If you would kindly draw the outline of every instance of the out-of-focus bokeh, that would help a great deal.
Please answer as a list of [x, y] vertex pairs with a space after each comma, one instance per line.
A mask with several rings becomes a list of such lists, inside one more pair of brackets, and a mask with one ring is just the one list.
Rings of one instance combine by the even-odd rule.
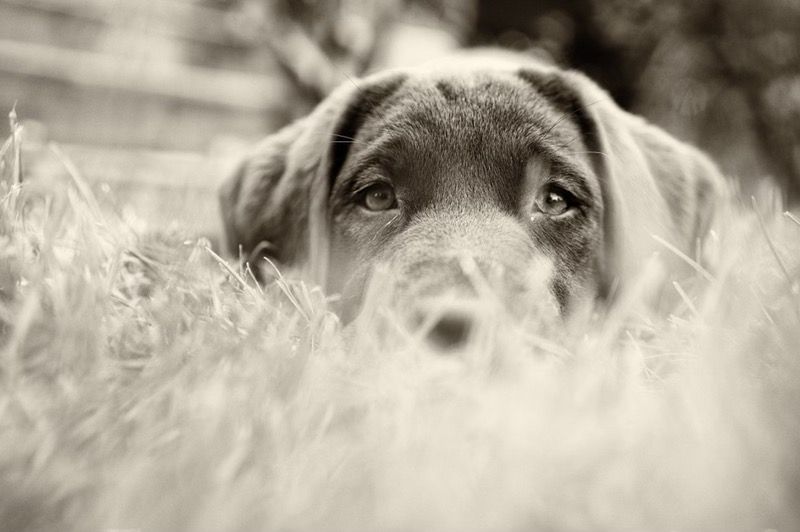
[[496, 45], [535, 53], [588, 73], [611, 92], [622, 106], [645, 116], [679, 137], [705, 148], [746, 189], [763, 179], [777, 180], [791, 198], [800, 198], [800, 0], [697, 0], [689, 2], [657, 2], [653, 0], [125, 0], [0, 0], [0, 109], [9, 110], [15, 105], [25, 127], [30, 175], [52, 175], [61, 161], [44, 147], [51, 141], [58, 142], [90, 183], [135, 207], [143, 218], [186, 222], [199, 230], [213, 230], [213, 188], [232, 163], [253, 141], [307, 112], [337, 83], [382, 68], [421, 62], [461, 46]]
[[563, 64], [585, 71], [608, 89], [622, 106], [647, 117], [678, 137], [693, 142], [710, 152], [728, 174], [741, 181], [745, 189], [767, 176], [774, 178], [795, 201], [800, 195], [800, 0], [706, 0], [667, 2], [651, 0], [547, 0], [532, 2], [513, 0], [481, 0], [473, 39], [479, 42], [504, 44], [517, 48], [539, 47]]

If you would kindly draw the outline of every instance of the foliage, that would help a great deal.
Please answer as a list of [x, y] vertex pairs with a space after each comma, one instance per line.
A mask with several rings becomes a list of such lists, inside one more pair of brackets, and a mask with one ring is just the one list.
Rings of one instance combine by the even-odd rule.
[[794, 200], [800, 199], [800, 49], [800, 2], [793, 0], [709, 0], [686, 2], [587, 0], [528, 2], [517, 0], [488, 0], [479, 2], [474, 41], [504, 44], [519, 48], [535, 47], [567, 66], [586, 71], [610, 90], [622, 105], [644, 115], [684, 139], [695, 142], [711, 152], [729, 174], [754, 189], [765, 175], [771, 175]]

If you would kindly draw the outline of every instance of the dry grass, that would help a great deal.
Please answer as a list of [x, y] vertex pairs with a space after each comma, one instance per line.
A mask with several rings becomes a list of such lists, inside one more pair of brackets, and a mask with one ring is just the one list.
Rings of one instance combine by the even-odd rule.
[[369, 326], [339, 327], [320, 292], [290, 281], [262, 290], [235, 266], [224, 266], [199, 242], [168, 234], [143, 234], [102, 209], [75, 171], [72, 182], [42, 190], [34, 183], [15, 184], [14, 142], [4, 148], [0, 208], [0, 527], [5, 530], [293, 530], [297, 529], [754, 530], [800, 528], [800, 298], [797, 291], [800, 224], [762, 199], [760, 220], [751, 206], [730, 205], [711, 247], [712, 280], [699, 273], [674, 285], [678, 303], [666, 318], [642, 313], [626, 303], [579, 334], [560, 334], [558, 343], [506, 327], [500, 315], [483, 339], [460, 353], [444, 356], [425, 349], [414, 335], [396, 331], [389, 343]]

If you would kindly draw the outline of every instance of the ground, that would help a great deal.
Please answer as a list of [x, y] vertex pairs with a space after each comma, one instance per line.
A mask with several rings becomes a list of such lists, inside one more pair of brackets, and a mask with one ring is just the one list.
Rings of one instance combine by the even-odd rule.
[[[235, 264], [218, 257], [198, 235], [130, 222], [98, 200], [77, 169], [58, 185], [39, 186], [15, 165], [16, 141], [3, 147], [0, 189], [0, 522], [3, 530], [298, 530], [325, 529], [726, 530], [800, 529], [800, 343], [800, 223], [766, 192], [753, 199], [733, 196], [709, 239], [706, 268], [670, 283], [677, 302], [665, 316], [644, 312], [634, 297], [604, 315], [594, 316], [587, 330], [540, 334], [509, 326], [500, 312], [476, 343], [446, 357], [433, 351], [386, 314], [343, 328], [318, 289], [287, 279], [263, 288]], [[645, 294], [659, 276], [652, 271], [639, 285]]]

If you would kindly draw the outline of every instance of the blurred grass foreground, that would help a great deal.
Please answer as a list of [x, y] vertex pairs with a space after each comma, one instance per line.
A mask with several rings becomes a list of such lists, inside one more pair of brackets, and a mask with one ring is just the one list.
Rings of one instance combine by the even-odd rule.
[[[765, 195], [745, 207], [732, 200], [711, 238], [710, 260], [715, 269], [672, 283], [680, 301], [665, 318], [644, 313], [634, 299], [579, 332], [544, 338], [509, 326], [501, 313], [494, 316], [485, 338], [446, 358], [426, 348], [419, 336], [381, 313], [343, 329], [318, 289], [285, 279], [263, 288], [189, 235], [132, 225], [90, 187], [68, 158], [60, 158], [67, 175], [45, 185], [26, 179], [17, 125], [0, 153], [0, 527], [4, 530], [459, 530], [798, 530], [800, 523], [800, 300], [798, 288], [800, 221]], [[375, 320], [383, 320], [396, 333], [378, 336]]]
[[[87, 530], [601, 530], [792, 531], [800, 527], [800, 219], [778, 199], [800, 191], [798, 3], [784, 0], [679, 3], [584, 1], [438, 1], [86, 0], [0, 0], [0, 110], [17, 106], [9, 138], [0, 144], [0, 531]], [[580, 329], [554, 330], [545, 337], [512, 327], [501, 312], [487, 319], [485, 336], [448, 357], [433, 351], [385, 312], [343, 328], [318, 288], [285, 278], [261, 287], [237, 266], [215, 255], [206, 236], [216, 232], [212, 189], [243, 146], [310, 109], [339, 79], [462, 45], [477, 43], [531, 49], [587, 71], [611, 89], [619, 102], [711, 151], [746, 192], [732, 195], [709, 238], [708, 271], [700, 269], [688, 278], [642, 279], [642, 298], [657, 280], [673, 290], [676, 303], [665, 315], [650, 313], [634, 297]]]

